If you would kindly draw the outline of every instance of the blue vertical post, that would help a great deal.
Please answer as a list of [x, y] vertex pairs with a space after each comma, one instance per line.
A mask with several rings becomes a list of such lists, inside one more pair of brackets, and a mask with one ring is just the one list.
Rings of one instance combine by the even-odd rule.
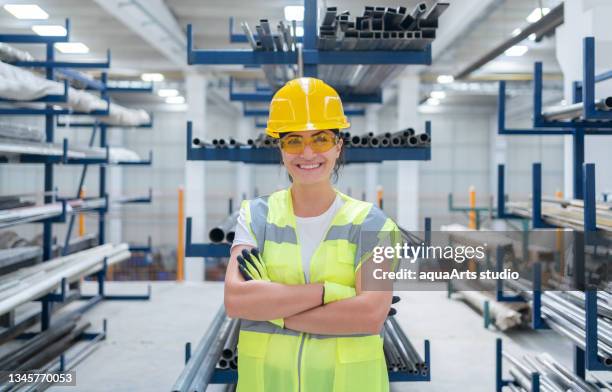
[[595, 182], [595, 165], [592, 163], [588, 163], [583, 166], [583, 173], [584, 177], [583, 182], [584, 210], [584, 227], [585, 239], [589, 237], [589, 233], [595, 232], [597, 230], [596, 225], [596, 205]]
[[[572, 139], [573, 143], [573, 197], [576, 199], [583, 199], [583, 191], [582, 187], [583, 177], [582, 167], [584, 163], [585, 137], [584, 128], [573, 129], [573, 135]], [[573, 103], [580, 103], [583, 99], [582, 95], [583, 88], [576, 82], [573, 83], [572, 100]]]
[[586, 362], [585, 361], [585, 351], [580, 348], [581, 347], [575, 346], [574, 349], [574, 374], [583, 379], [585, 379], [586, 374], [585, 367]]
[[[44, 165], [44, 189], [45, 193], [44, 200], [45, 204], [53, 202], [54, 196], [50, 194], [54, 189], [53, 163], [46, 162]], [[53, 240], [52, 223], [46, 220], [43, 224], [43, 262], [52, 258], [52, 250]], [[51, 320], [52, 304], [46, 295], [41, 301], [42, 310], [41, 311], [41, 331], [47, 330], [50, 326]], [[45, 116], [45, 139], [47, 143], [54, 143], [54, 115], [48, 112]], [[49, 62], [54, 60], [54, 43], [50, 42], [46, 44], [46, 60]], [[54, 71], [53, 67], [46, 67], [46, 77], [49, 81], [54, 79]], [[53, 109], [53, 104], [52, 103], [45, 105], [48, 110]]]
[[[317, 36], [317, 15], [318, 11], [317, 6], [317, 0], [304, 0], [304, 32], [303, 47], [304, 51], [312, 50], [316, 50]], [[304, 77], [317, 77], [318, 73], [316, 64], [304, 63]]]
[[531, 392], [539, 392], [540, 390], [540, 377], [538, 373], [532, 373], [531, 378]]
[[543, 225], [541, 211], [541, 190], [542, 184], [541, 167], [541, 163], [533, 163], [532, 170], [532, 223], [534, 228], [541, 228]]
[[[106, 188], [106, 165], [100, 165], [99, 170], [99, 197], [105, 197], [107, 191]], [[98, 216], [99, 216], [98, 229], [99, 246], [105, 243], [105, 211], [99, 211]], [[100, 147], [104, 149], [107, 147], [107, 125], [102, 123], [100, 126]]]
[[546, 322], [542, 319], [541, 310], [541, 306], [542, 285], [541, 280], [542, 276], [541, 271], [541, 264], [537, 261], [533, 266], [533, 293], [532, 316], [532, 328], [537, 330], [540, 329], [548, 329]]
[[543, 87], [542, 78], [542, 62], [536, 62], [534, 65], [534, 80], [533, 111], [533, 127], [536, 128], [541, 124], [542, 120], [542, 91]]
[[498, 164], [498, 179], [497, 202], [497, 212], [499, 218], [503, 218], [505, 215], [505, 164]]
[[595, 46], [594, 37], [585, 37], [583, 41], [583, 81], [582, 85], [583, 93], [583, 114], [585, 118], [592, 118], [596, 112], [595, 105]]
[[427, 246], [429, 246], [431, 242], [431, 218], [426, 216], [424, 224], [425, 232], [424, 234], [426, 247]]
[[502, 342], [501, 338], [497, 338], [496, 341], [496, 392], [502, 392], [503, 385], [502, 378], [503, 374], [502, 373]]
[[597, 291], [593, 288], [588, 288], [585, 292], [585, 315], [586, 323], [585, 327], [586, 337], [585, 347], [586, 359], [586, 367], [591, 370], [608, 370], [600, 361], [598, 355], [598, 334], [597, 299]]

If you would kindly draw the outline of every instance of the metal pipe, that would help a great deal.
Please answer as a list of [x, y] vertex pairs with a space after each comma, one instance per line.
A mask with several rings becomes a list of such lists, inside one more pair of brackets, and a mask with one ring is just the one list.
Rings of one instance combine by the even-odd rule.
[[218, 334], [212, 343], [208, 348], [197, 373], [191, 387], [197, 391], [204, 391], [207, 389], [210, 379], [223, 349], [223, 345], [227, 338], [230, 331], [229, 329], [231, 320], [226, 318], [225, 322], [219, 327]]
[[191, 385], [196, 375], [203, 360], [210, 348], [213, 344], [216, 336], [221, 326], [226, 319], [224, 306], [221, 305], [214, 317], [207, 331], [198, 344], [196, 349], [182, 371], [172, 388], [172, 392], [188, 392]]
[[[552, 106], [543, 108], [542, 115], [546, 120], [551, 121], [568, 119], [573, 120], [581, 117], [583, 112], [583, 103], [581, 102], [576, 104]], [[606, 111], [612, 110], [612, 96], [595, 101], [595, 106], [597, 110]]]
[[233, 358], [236, 354], [237, 341], [238, 339], [240, 328], [240, 319], [234, 319], [230, 328], [230, 332], [223, 348], [222, 353], [222, 357], [229, 360]]
[[239, 211], [236, 211], [227, 217], [219, 224], [209, 231], [209, 238], [213, 243], [219, 243], [226, 239], [226, 233], [233, 231], [236, 225], [238, 217]]
[[42, 267], [36, 266], [23, 269], [5, 276], [4, 279], [20, 279], [20, 284], [7, 289], [0, 292], [0, 315], [5, 313], [24, 303], [28, 302], [45, 294], [56, 288], [64, 277], [69, 282], [84, 276], [92, 271], [98, 271], [106, 257], [108, 263], [121, 261], [126, 259], [130, 256], [127, 243], [116, 246], [107, 244], [67, 256], [53, 259], [44, 263]]

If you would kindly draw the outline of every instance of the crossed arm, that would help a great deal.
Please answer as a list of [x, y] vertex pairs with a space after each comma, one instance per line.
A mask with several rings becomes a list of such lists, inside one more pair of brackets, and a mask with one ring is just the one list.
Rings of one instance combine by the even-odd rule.
[[291, 285], [255, 280], [245, 281], [238, 270], [236, 257], [243, 249], [252, 247], [245, 245], [238, 245], [232, 250], [225, 280], [225, 308], [229, 317], [263, 321], [279, 318], [284, 318], [286, 328], [308, 333], [325, 334], [378, 334], [381, 329], [390, 307], [392, 296], [392, 291], [361, 291], [361, 270], [358, 271], [356, 278], [356, 296], [351, 298], [323, 305], [323, 285], [317, 283], [309, 284]]

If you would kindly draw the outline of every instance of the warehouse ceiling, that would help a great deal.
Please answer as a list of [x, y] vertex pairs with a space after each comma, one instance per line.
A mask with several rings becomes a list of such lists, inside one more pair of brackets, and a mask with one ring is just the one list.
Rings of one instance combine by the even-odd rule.
[[[129, 26], [109, 12], [107, 4], [103, 8], [99, 5], [103, 0], [10, 0], [11, 4], [17, 2], [37, 3], [51, 15], [43, 24], [63, 24], [64, 18], [70, 18], [72, 25], [72, 40], [85, 43], [90, 49], [90, 53], [83, 55], [64, 55], [58, 54], [58, 58], [99, 60], [105, 58], [106, 48], [112, 51], [112, 73], [117, 75], [138, 77], [141, 72], [164, 72], [166, 79], [181, 80], [184, 69], [167, 57], [161, 54], [160, 50], [136, 33], [146, 24], [140, 21]], [[267, 18], [274, 22], [284, 19], [283, 10], [286, 5], [297, 5], [302, 1], [280, 0], [226, 0], [222, 1], [200, 0], [127, 0], [117, 3], [124, 7], [133, 7], [135, 3], [156, 2], [169, 10], [182, 30], [189, 23], [194, 24], [195, 44], [198, 48], [229, 48], [229, 16], [235, 17], [235, 32], [239, 32], [239, 22], [246, 21], [253, 27], [262, 18]], [[491, 0], [486, 15], [479, 15], [471, 25], [466, 25], [462, 33], [444, 42], [451, 42], [435, 59], [433, 66], [422, 70], [424, 81], [433, 80], [438, 74], [452, 74], [479, 58], [492, 48], [511, 37], [513, 30], [526, 26], [526, 17], [537, 5], [553, 9], [561, 0]], [[530, 47], [525, 55], [518, 57], [501, 56], [476, 72], [471, 76], [480, 79], [489, 79], [498, 75], [531, 73], [533, 61], [544, 61], [546, 73], [558, 74], [559, 70], [555, 56], [555, 44], [553, 36], [537, 43], [526, 40], [521, 44]], [[361, 14], [365, 5], [414, 7], [419, 1], [360, 1], [349, 0], [327, 1], [318, 0], [321, 7], [335, 5], [340, 10], [349, 10], [353, 16]], [[0, 22], [3, 32], [29, 32], [33, 21], [21, 21], [0, 9]], [[240, 73], [242, 67], [234, 66], [215, 67], [215, 71]], [[43, 47], [33, 49], [32, 44], [24, 48], [39, 57], [43, 56]], [[451, 22], [444, 19], [453, 16], [448, 13], [442, 16], [440, 25]], [[463, 2], [451, 0], [451, 7], [461, 7]], [[232, 48], [246, 47], [246, 44], [231, 44]], [[248, 72], [252, 77], [253, 71]]]

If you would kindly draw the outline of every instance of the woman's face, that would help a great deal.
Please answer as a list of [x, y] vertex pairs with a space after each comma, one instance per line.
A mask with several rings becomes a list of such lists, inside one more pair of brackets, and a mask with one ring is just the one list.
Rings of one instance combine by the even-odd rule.
[[[316, 152], [321, 146], [325, 146], [326, 140], [328, 143], [330, 136], [335, 143], [336, 138], [334, 132], [330, 130], [318, 130], [310, 131], [292, 132], [285, 136], [281, 140], [281, 144], [286, 144], [288, 148], [281, 148], [282, 160], [294, 183], [303, 184], [312, 184], [329, 180], [336, 162], [340, 154], [342, 143], [341, 137], [329, 150], [322, 152]], [[299, 142], [305, 145], [303, 151], [294, 153], [286, 151], [292, 147], [299, 149]]]

